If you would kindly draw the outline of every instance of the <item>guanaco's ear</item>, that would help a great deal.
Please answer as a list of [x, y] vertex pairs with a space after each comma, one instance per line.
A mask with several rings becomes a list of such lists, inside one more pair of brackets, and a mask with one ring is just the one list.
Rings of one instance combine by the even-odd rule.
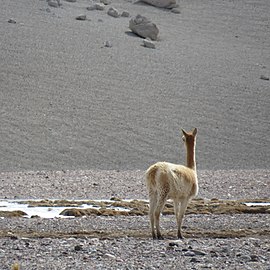
[[187, 136], [188, 135], [186, 131], [183, 129], [181, 129], [184, 136]]
[[193, 136], [196, 136], [197, 132], [197, 128], [194, 128], [193, 133], [192, 131]]

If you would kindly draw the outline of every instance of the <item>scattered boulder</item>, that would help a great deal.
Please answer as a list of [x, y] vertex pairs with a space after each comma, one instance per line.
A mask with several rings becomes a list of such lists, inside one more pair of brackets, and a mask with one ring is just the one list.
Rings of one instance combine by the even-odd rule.
[[152, 23], [150, 20], [145, 17], [138, 14], [135, 18], [132, 18], [129, 22], [129, 27], [133, 33], [134, 33], [144, 38], [149, 38], [152, 40], [157, 40], [158, 34], [159, 34], [159, 30], [156, 25], [157, 24]]
[[57, 8], [61, 6], [60, 0], [47, 0], [49, 6]]
[[111, 1], [109, 0], [100, 0], [100, 4], [101, 3], [105, 5], [107, 5], [111, 4]]
[[83, 249], [84, 248], [80, 245], [76, 245], [74, 248], [75, 251], [82, 251]]
[[127, 11], [123, 11], [121, 15], [121, 17], [130, 17], [130, 13]]
[[120, 17], [121, 14], [120, 13], [118, 10], [112, 7], [110, 7], [107, 13], [109, 15], [116, 18]]
[[78, 0], [64, 0], [67, 2], [72, 2], [73, 3], [77, 1]]
[[95, 4], [96, 10], [104, 10], [105, 8], [105, 4], [101, 3], [97, 3]]
[[12, 18], [11, 17], [8, 21], [8, 23], [16, 24], [16, 20], [15, 20]]
[[88, 7], [87, 6], [87, 10], [100, 10], [101, 11], [105, 9], [105, 4], [101, 3], [96, 3], [94, 4], [92, 6]]
[[179, 14], [181, 13], [181, 10], [180, 9], [176, 7], [177, 8], [172, 8], [171, 11], [172, 13]]
[[178, 6], [176, 3], [176, 0], [140, 0], [140, 1], [151, 5], [154, 6], [161, 8], [174, 8]]
[[266, 75], [262, 75], [261, 74], [260, 79], [265, 80], [269, 80], [269, 77], [265, 76]]
[[77, 20], [85, 21], [86, 19], [86, 15], [82, 15], [84, 14], [77, 16], [76, 19]]
[[112, 43], [110, 41], [106, 41], [104, 47], [112, 48], [110, 47], [112, 47]]
[[148, 48], [155, 49], [156, 47], [154, 42], [148, 39], [144, 39], [143, 42], [143, 46]]
[[115, 258], [117, 257], [112, 254], [106, 253], [106, 255], [105, 253], [103, 257], [107, 259], [117, 259]]

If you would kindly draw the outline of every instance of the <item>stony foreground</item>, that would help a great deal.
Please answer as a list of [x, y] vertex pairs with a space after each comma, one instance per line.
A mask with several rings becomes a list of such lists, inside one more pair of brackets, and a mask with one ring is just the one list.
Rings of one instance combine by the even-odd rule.
[[[165, 269], [215, 269], [268, 269], [270, 256], [269, 223], [269, 215], [247, 215], [190, 215], [186, 217], [184, 231], [186, 239], [182, 241], [175, 241], [175, 231], [171, 230], [175, 227], [173, 216], [163, 216], [162, 225], [165, 230], [166, 240], [162, 241], [153, 241], [150, 237], [148, 226], [148, 221], [146, 217], [90, 217], [86, 218], [45, 220], [39, 219], [0, 219], [1, 231], [6, 231], [6, 235], [0, 238], [0, 252], [1, 270], [10, 269], [10, 265], [15, 262], [19, 262], [23, 269]], [[264, 235], [263, 231], [268, 233]]]
[[[6, 270], [11, 269], [11, 265], [18, 262], [22, 270], [41, 269], [264, 269], [269, 269], [270, 251], [270, 216], [268, 210], [264, 214], [260, 213], [238, 214], [233, 212], [220, 214], [207, 211], [203, 213], [191, 212], [185, 217], [183, 229], [185, 240], [176, 241], [175, 220], [173, 215], [163, 215], [161, 220], [162, 228], [165, 237], [165, 241], [153, 241], [150, 237], [148, 215], [136, 216], [102, 216], [92, 215], [69, 219], [58, 218], [52, 219], [30, 218], [0, 218], [0, 270]], [[69, 171], [47, 172], [0, 173], [0, 198], [15, 199], [62, 199], [71, 200], [75, 198], [84, 199], [108, 199], [112, 197], [126, 199], [147, 199], [143, 177], [143, 171]], [[208, 202], [210, 198], [215, 203], [220, 200], [232, 200], [243, 199], [251, 201], [257, 198], [264, 199], [269, 198], [269, 170], [238, 171], [199, 171], [200, 190], [199, 197]]]

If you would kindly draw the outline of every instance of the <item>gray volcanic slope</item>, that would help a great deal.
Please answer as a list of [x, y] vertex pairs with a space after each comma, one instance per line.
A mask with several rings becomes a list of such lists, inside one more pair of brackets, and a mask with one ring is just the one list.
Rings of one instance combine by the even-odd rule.
[[[128, 28], [130, 18], [114, 18], [107, 15], [106, 11], [86, 11], [89, 1], [79, 0], [75, 3], [62, 2], [62, 8], [48, 8], [47, 1], [10, 1], [0, 0], [0, 135], [0, 171], [78, 169], [144, 169], [153, 162], [160, 160], [175, 162], [185, 162], [185, 150], [180, 141], [180, 128], [190, 129], [196, 126], [199, 130], [197, 148], [197, 160], [199, 169], [244, 169], [269, 168], [269, 129], [270, 81], [260, 77], [270, 77], [270, 1], [188, 0], [180, 2], [181, 14], [174, 14], [169, 11], [142, 4], [136, 4], [123, 0], [114, 0], [112, 5], [121, 11], [126, 10], [133, 16], [140, 14], [146, 16], [156, 23], [160, 30], [160, 37], [154, 50], [142, 47], [142, 39], [131, 34]], [[89, 20], [79, 22], [74, 18], [80, 14], [86, 14]], [[104, 47], [106, 41], [111, 42], [112, 48]], [[16, 19], [16, 24], [8, 23], [9, 18]]]

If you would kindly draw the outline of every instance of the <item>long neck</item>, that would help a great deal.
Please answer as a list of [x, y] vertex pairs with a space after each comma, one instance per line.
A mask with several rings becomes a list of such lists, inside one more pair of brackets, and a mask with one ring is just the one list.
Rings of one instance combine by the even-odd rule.
[[196, 171], [196, 167], [195, 152], [195, 142], [191, 144], [187, 144], [186, 146], [187, 150], [187, 167]]

